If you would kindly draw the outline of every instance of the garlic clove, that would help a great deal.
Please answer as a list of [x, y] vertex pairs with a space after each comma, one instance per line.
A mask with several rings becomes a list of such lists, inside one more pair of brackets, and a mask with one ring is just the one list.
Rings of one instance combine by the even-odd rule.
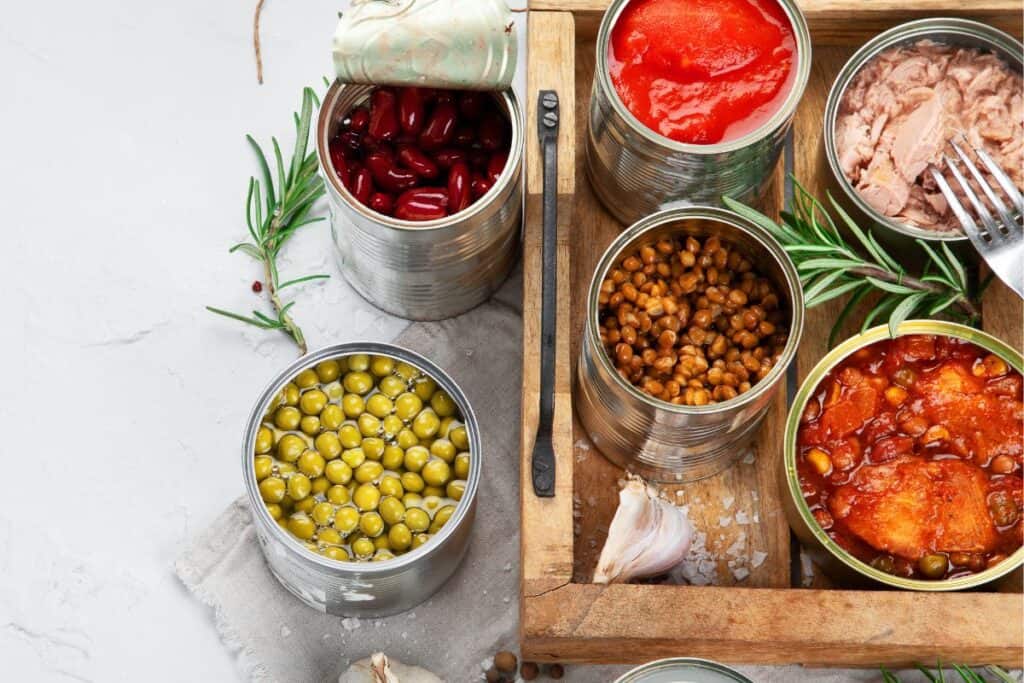
[[667, 571], [683, 560], [690, 547], [693, 536], [693, 528], [683, 510], [660, 497], [658, 489], [636, 476], [631, 475], [619, 493], [619, 504], [612, 522], [594, 574], [594, 583], [605, 584], [658, 575]]

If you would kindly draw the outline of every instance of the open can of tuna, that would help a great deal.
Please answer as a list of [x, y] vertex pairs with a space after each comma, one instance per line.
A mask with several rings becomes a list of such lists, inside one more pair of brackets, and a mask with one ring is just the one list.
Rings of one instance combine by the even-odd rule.
[[616, 680], [615, 683], [753, 683], [750, 679], [733, 669], [713, 661], [695, 658], [669, 658], [651, 662], [631, 670]]

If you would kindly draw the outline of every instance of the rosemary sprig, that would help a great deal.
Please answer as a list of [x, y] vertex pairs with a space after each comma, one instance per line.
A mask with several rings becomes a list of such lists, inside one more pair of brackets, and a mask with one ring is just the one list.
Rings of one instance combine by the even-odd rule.
[[844, 239], [832, 217], [821, 203], [794, 179], [793, 213], [781, 212], [781, 222], [777, 223], [754, 209], [729, 198], [724, 200], [728, 207], [769, 231], [782, 245], [796, 264], [803, 285], [806, 306], [810, 308], [844, 295], [851, 295], [837, 318], [830, 334], [829, 345], [833, 345], [844, 323], [870, 293], [881, 294], [863, 314], [861, 331], [886, 318], [893, 337], [900, 322], [912, 317], [932, 317], [942, 313], [951, 318], [973, 325], [981, 318], [976, 301], [982, 291], [972, 292], [967, 272], [943, 241], [937, 250], [921, 240], [915, 240], [927, 257], [925, 269], [919, 277], [908, 273], [876, 240], [871, 232], [861, 228], [830, 195], [830, 202], [844, 225], [856, 238], [866, 255], [860, 253]]
[[[953, 664], [952, 668], [960, 677], [964, 683], [988, 683], [988, 680], [976, 671], [965, 665]], [[938, 660], [935, 672], [931, 671], [918, 662], [916, 666], [917, 670], [921, 672], [929, 683], [948, 683], [944, 674], [942, 660]], [[1015, 683], [1013, 678], [1001, 667], [993, 665], [987, 665], [985, 671], [995, 676], [998, 683]], [[883, 683], [901, 683], [900, 678], [883, 667], [881, 671], [883, 678]]]
[[274, 318], [255, 310], [248, 316], [208, 306], [211, 312], [267, 330], [280, 330], [293, 338], [301, 354], [306, 354], [307, 347], [303, 333], [289, 313], [294, 301], [285, 304], [279, 295], [282, 289], [305, 282], [329, 278], [326, 274], [309, 275], [280, 282], [276, 260], [282, 247], [299, 228], [324, 219], [309, 216], [312, 207], [326, 191], [317, 171], [317, 156], [315, 152], [307, 153], [312, 111], [319, 103], [313, 89], [306, 87], [303, 92], [301, 112], [294, 114], [296, 141], [289, 165], [285, 167], [278, 139], [272, 138], [276, 170], [276, 186], [267, 159], [259, 145], [250, 134], [246, 138], [256, 153], [262, 175], [262, 181], [250, 176], [246, 204], [246, 219], [251, 239], [232, 246], [229, 253], [240, 251], [263, 263], [269, 298], [276, 312]]

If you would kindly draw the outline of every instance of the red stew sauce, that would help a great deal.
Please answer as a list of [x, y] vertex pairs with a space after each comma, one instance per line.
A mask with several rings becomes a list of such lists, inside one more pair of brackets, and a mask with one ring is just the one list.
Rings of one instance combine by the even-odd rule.
[[646, 126], [664, 136], [683, 143], [712, 144], [737, 139], [759, 128], [778, 110], [791, 89], [796, 55], [794, 32], [785, 13], [776, 0], [633, 0], [623, 11], [612, 31], [609, 59], [611, 80], [625, 106]]
[[943, 336], [910, 335], [875, 343], [847, 357], [821, 381], [806, 406], [799, 429], [797, 468], [804, 498], [816, 520], [835, 542], [859, 559], [889, 573], [914, 579], [947, 579], [980, 572], [1004, 560], [1022, 546], [1024, 411], [1022, 404], [1022, 376], [1000, 358], [971, 343]]

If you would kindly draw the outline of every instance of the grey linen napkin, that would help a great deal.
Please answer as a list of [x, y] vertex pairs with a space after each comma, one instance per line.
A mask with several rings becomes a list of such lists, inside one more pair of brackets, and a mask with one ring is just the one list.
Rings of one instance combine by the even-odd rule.
[[[521, 375], [521, 278], [515, 275], [488, 303], [458, 318], [437, 323], [412, 323], [394, 342], [431, 358], [459, 383], [476, 410], [483, 436], [483, 473], [471, 546], [466, 558], [451, 580], [430, 599], [407, 613], [383, 619], [356, 620], [324, 615], [302, 604], [278, 584], [264, 564], [244, 497], [231, 504], [175, 563], [178, 577], [199, 600], [213, 609], [222, 641], [236, 656], [244, 678], [282, 683], [310, 683], [336, 680], [349, 664], [380, 650], [404, 662], [427, 668], [451, 683], [482, 680], [482, 664], [501, 649], [517, 650], [519, 529], [518, 459]], [[811, 671], [796, 667], [738, 667], [755, 682], [881, 680], [877, 671]], [[568, 666], [564, 681], [593, 683], [611, 681], [631, 667]]]

